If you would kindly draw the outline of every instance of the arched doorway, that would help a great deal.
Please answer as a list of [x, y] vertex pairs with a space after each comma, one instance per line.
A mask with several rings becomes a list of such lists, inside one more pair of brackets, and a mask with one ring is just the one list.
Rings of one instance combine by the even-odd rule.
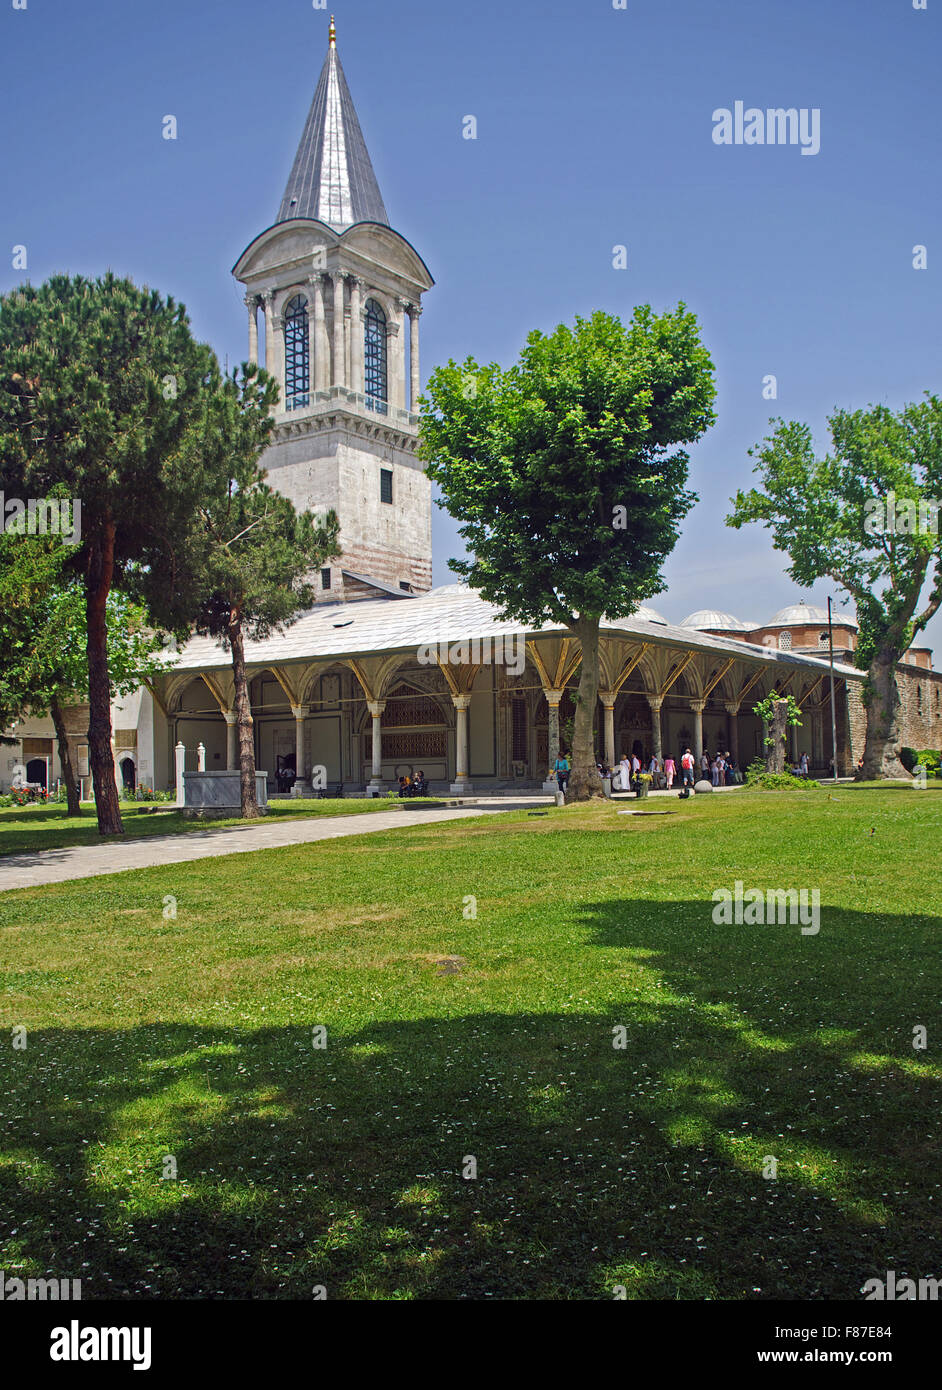
[[39, 784], [48, 792], [48, 760], [44, 758], [32, 758], [26, 764], [26, 782], [33, 784]]
[[126, 757], [120, 761], [120, 769], [124, 790], [132, 795], [135, 791], [136, 787], [136, 768], [133, 758]]

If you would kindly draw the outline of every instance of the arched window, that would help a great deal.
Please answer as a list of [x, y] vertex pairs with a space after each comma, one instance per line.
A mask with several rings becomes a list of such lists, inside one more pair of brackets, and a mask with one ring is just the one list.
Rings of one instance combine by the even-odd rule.
[[377, 301], [371, 298], [366, 303], [364, 353], [365, 377], [365, 393], [367, 407], [381, 413], [387, 413], [387, 361], [386, 338], [386, 315]]
[[307, 301], [298, 294], [286, 306], [284, 331], [285, 345], [285, 409], [290, 410], [307, 406], [310, 400], [310, 369]]

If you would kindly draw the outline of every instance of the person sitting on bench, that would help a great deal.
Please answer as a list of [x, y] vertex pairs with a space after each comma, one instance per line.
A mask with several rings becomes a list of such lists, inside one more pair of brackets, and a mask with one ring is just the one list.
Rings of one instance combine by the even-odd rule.
[[423, 796], [427, 794], [428, 786], [423, 770], [419, 770], [413, 779], [412, 786], [414, 796]]

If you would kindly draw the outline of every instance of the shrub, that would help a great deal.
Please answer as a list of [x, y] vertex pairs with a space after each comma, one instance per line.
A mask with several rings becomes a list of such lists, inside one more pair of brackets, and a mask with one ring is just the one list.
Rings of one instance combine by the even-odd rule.
[[916, 763], [923, 765], [926, 769], [927, 776], [937, 778], [942, 777], [942, 751], [925, 749], [916, 753]]
[[794, 790], [819, 789], [820, 783], [814, 779], [795, 776], [789, 772], [771, 773], [766, 771], [765, 764], [761, 759], [756, 759], [746, 768], [746, 785], [765, 790]]

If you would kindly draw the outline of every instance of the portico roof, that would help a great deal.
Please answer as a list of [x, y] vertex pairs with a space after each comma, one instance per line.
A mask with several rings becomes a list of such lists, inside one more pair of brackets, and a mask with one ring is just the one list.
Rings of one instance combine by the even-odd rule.
[[[408, 603], [382, 598], [319, 604], [283, 632], [259, 641], [245, 640], [245, 662], [255, 668], [302, 662], [323, 662], [413, 650], [434, 643], [451, 643], [523, 633], [529, 638], [571, 635], [561, 623], [526, 629], [519, 622], [500, 618], [497, 609], [464, 583], [452, 583], [413, 597]], [[829, 662], [820, 658], [725, 637], [712, 636], [690, 629], [636, 616], [622, 619], [602, 619], [602, 637], [623, 638], [657, 646], [737, 658], [746, 664], [809, 668], [826, 673]], [[174, 672], [228, 669], [232, 663], [228, 651], [214, 638], [194, 637], [181, 648], [173, 668]], [[865, 672], [835, 661], [835, 672], [843, 678], [864, 680]]]

